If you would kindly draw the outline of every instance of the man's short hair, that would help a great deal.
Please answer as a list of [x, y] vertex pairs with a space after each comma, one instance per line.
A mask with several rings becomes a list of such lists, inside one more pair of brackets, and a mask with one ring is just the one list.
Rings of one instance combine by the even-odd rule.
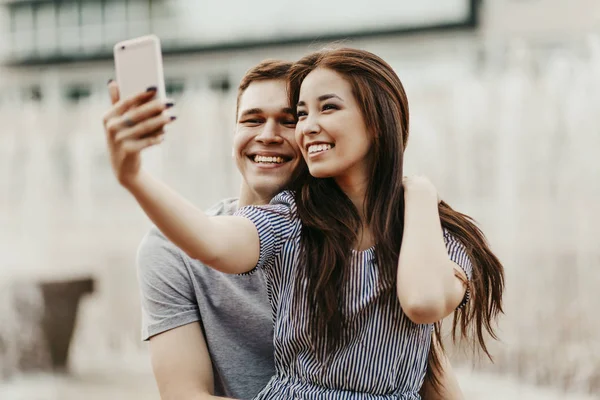
[[258, 81], [282, 79], [287, 79], [288, 74], [293, 64], [291, 62], [280, 60], [265, 60], [263, 61], [246, 72], [239, 85], [237, 98], [236, 111], [236, 121], [238, 116], [240, 99], [242, 95], [252, 82]]

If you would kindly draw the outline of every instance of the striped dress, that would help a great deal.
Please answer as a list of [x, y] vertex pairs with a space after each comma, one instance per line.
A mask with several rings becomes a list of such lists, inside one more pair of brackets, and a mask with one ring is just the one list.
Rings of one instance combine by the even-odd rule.
[[[362, 251], [353, 251], [347, 280], [343, 288], [343, 310], [348, 326], [348, 335], [342, 346], [329, 356], [326, 365], [322, 362], [323, 357], [316, 354], [311, 342], [306, 307], [298, 311], [296, 297], [306, 295], [295, 290], [296, 268], [300, 255], [301, 221], [297, 215], [294, 196], [291, 192], [283, 192], [274, 198], [269, 206], [251, 206], [240, 209], [236, 214], [250, 219], [256, 226], [260, 241], [260, 255], [257, 267], [263, 269], [267, 280], [267, 289], [274, 316], [274, 354], [276, 374], [255, 399], [307, 399], [322, 400], [329, 399], [418, 400], [426, 370], [433, 326], [413, 324], [402, 311], [391, 282], [386, 283], [379, 275], [375, 263], [375, 248]], [[472, 270], [470, 262], [461, 244], [445, 231], [444, 235], [450, 258], [462, 268], [470, 280]], [[305, 300], [299, 304], [309, 304]]]

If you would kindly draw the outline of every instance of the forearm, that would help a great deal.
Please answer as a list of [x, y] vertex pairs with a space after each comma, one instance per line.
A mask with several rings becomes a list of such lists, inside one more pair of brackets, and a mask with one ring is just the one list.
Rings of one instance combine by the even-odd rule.
[[223, 397], [214, 396], [214, 384], [213, 367], [200, 323], [196, 322], [175, 328], [154, 336], [150, 339], [149, 348], [154, 375], [162, 400], [208, 400], [227, 399]]
[[456, 285], [456, 279], [454, 269], [454, 263], [449, 259], [444, 240], [438, 209], [438, 197], [429, 192], [416, 190], [407, 194], [405, 198], [405, 215], [403, 235], [398, 265], [397, 285], [398, 297], [404, 311], [413, 321], [417, 319], [419, 323], [431, 323], [441, 319], [447, 315], [447, 311], [452, 309], [451, 304], [454, 300], [454, 292]]
[[140, 171], [135, 181], [129, 183], [126, 188], [136, 199], [147, 215], [166, 237], [189, 255], [208, 264], [216, 258], [215, 228], [207, 215], [161, 182], [144, 171]]

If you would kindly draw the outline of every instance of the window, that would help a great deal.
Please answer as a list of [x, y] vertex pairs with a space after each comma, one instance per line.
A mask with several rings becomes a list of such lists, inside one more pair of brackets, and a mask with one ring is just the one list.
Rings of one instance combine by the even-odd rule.
[[47, 55], [52, 55], [56, 53], [57, 47], [58, 32], [57, 27], [57, 7], [55, 3], [44, 3], [37, 6], [36, 15], [36, 30], [37, 52], [40, 56]]
[[12, 20], [13, 42], [13, 54], [19, 57], [29, 56], [34, 50], [35, 39], [34, 32], [34, 23], [32, 10], [32, 6], [29, 4], [24, 4], [12, 9]]
[[103, 14], [102, 4], [99, 2], [95, 2], [86, 1], [81, 3], [81, 21], [82, 25], [81, 30], [81, 47], [84, 52], [91, 53], [95, 53], [102, 50], [105, 46], [104, 39]]
[[111, 48], [113, 44], [121, 40], [128, 38], [127, 31], [127, 19], [126, 21], [127, 12], [126, 3], [119, 1], [107, 1], [105, 5], [105, 23], [104, 27], [105, 39], [105, 44]]
[[83, 84], [73, 84], [66, 88], [65, 95], [68, 101], [75, 103], [79, 102], [83, 99], [88, 98], [91, 94], [91, 89], [89, 85]]
[[179, 95], [183, 93], [185, 88], [185, 85], [183, 81], [173, 80], [168, 80], [165, 84], [165, 89], [168, 97], [173, 97]]

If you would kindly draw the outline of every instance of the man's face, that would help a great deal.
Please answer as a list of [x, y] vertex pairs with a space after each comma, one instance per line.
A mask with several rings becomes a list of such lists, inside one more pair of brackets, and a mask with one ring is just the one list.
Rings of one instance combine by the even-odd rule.
[[286, 83], [283, 79], [252, 82], [240, 98], [234, 142], [234, 152], [237, 165], [249, 189], [260, 198], [269, 199], [281, 191], [291, 178], [295, 169], [301, 161], [301, 154], [295, 140], [295, 121], [288, 103], [286, 91]]

